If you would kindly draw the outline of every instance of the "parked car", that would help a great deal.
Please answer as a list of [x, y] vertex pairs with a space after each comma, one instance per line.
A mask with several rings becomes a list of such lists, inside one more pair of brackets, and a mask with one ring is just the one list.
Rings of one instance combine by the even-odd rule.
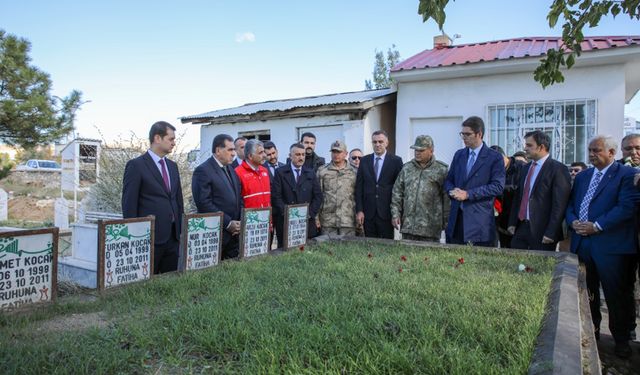
[[61, 172], [61, 167], [56, 161], [48, 160], [40, 160], [32, 159], [23, 164], [16, 166], [16, 170], [21, 171], [44, 171], [57, 172]]

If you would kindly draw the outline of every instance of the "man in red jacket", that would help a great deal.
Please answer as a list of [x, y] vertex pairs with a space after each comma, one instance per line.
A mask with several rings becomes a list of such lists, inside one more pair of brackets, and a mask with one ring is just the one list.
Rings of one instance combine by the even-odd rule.
[[263, 165], [265, 158], [264, 144], [261, 141], [253, 139], [247, 141], [245, 145], [245, 162], [236, 167], [235, 171], [239, 178], [241, 183], [241, 193], [244, 203], [244, 208], [262, 208], [271, 206], [271, 193], [269, 173]]

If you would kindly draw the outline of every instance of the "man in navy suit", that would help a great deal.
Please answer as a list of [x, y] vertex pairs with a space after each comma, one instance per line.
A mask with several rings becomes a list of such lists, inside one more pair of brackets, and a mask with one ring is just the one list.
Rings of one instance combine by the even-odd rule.
[[527, 158], [532, 161], [521, 170], [516, 194], [514, 198], [510, 215], [508, 231], [512, 235], [511, 248], [538, 250], [555, 251], [557, 242], [563, 239], [562, 225], [571, 189], [570, 175], [565, 165], [551, 158], [549, 153], [551, 140], [549, 136], [540, 130], [536, 130], [525, 134], [525, 150]]
[[316, 225], [316, 218], [321, 205], [323, 197], [318, 180], [315, 173], [311, 167], [305, 166], [305, 147], [299, 143], [295, 143], [290, 148], [289, 163], [284, 166], [277, 169], [273, 180], [272, 189], [272, 201], [273, 213], [279, 247], [284, 246], [283, 237], [285, 206], [287, 205], [309, 203], [308, 213], [309, 212], [307, 231], [308, 238], [317, 237], [319, 226]]
[[149, 133], [150, 149], [142, 155], [127, 162], [123, 178], [122, 205], [123, 218], [133, 218], [155, 215], [154, 266], [154, 273], [163, 273], [177, 270], [182, 215], [184, 210], [183, 205], [183, 198], [179, 173], [176, 163], [166, 158], [175, 145], [175, 127], [165, 121], [160, 121], [153, 124]]
[[502, 156], [497, 152], [489, 148], [482, 140], [485, 132], [484, 120], [476, 116], [471, 116], [463, 122], [460, 134], [466, 147], [457, 151], [454, 156], [445, 182], [444, 187], [452, 200], [446, 234], [447, 243], [456, 244], [465, 244], [470, 243], [481, 246], [496, 246], [496, 231], [494, 215], [494, 199], [503, 193], [505, 178], [505, 170]]
[[391, 207], [392, 192], [396, 179], [403, 166], [402, 159], [398, 156], [387, 153], [388, 137], [385, 131], [379, 130], [372, 133], [372, 142], [374, 153], [365, 156], [361, 159], [356, 178], [355, 194], [356, 206], [356, 225], [364, 228], [365, 237], [372, 237], [393, 239], [394, 235], [390, 205]]
[[271, 181], [275, 174], [275, 170], [285, 165], [284, 163], [278, 161], [278, 151], [276, 145], [272, 141], [268, 141], [264, 143], [264, 148], [266, 159], [263, 165], [268, 171]]
[[609, 327], [616, 344], [615, 352], [618, 357], [627, 358], [631, 355], [631, 349], [629, 345], [630, 331], [635, 319], [634, 306], [633, 286], [635, 275], [636, 238], [635, 225], [636, 205], [640, 197], [634, 185], [635, 169], [614, 162], [618, 144], [610, 136], [596, 136], [590, 141], [588, 149], [590, 162], [594, 167], [578, 174], [575, 179], [566, 213], [566, 223], [573, 231], [571, 238], [571, 251], [577, 254], [581, 263], [586, 266], [587, 285], [593, 323], [598, 339], [601, 319], [599, 287], [601, 283], [609, 313]]
[[212, 150], [213, 155], [194, 170], [192, 181], [192, 194], [199, 213], [223, 212], [223, 224], [222, 259], [236, 258], [239, 254], [239, 235], [241, 228], [241, 216], [243, 205], [243, 200], [241, 196], [240, 182], [236, 173], [231, 167], [235, 154], [235, 145], [231, 136], [224, 134], [219, 134], [213, 139]]

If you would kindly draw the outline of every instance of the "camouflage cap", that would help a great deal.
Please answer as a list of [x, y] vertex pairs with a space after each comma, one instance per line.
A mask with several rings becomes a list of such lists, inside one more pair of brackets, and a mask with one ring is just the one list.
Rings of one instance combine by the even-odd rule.
[[342, 151], [346, 152], [347, 151], [347, 147], [345, 143], [343, 141], [337, 140], [331, 144], [331, 151]]
[[419, 135], [416, 139], [414, 145], [410, 146], [411, 149], [414, 149], [420, 151], [427, 149], [432, 149], [434, 145], [433, 140], [430, 136], [426, 135]]

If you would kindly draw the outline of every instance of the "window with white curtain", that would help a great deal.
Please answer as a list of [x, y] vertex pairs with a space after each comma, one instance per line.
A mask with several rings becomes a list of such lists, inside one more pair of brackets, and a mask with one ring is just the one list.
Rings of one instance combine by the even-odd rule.
[[492, 105], [488, 106], [488, 116], [491, 135], [490, 139], [491, 145], [500, 145], [509, 156], [518, 151], [523, 150], [524, 136], [527, 132], [534, 130], [542, 130], [551, 137], [551, 154], [553, 158], [567, 164], [577, 161], [588, 162], [587, 142], [596, 133], [596, 101], [589, 99], [582, 99], [578, 100], [572, 100], [541, 102], [532, 102]]

